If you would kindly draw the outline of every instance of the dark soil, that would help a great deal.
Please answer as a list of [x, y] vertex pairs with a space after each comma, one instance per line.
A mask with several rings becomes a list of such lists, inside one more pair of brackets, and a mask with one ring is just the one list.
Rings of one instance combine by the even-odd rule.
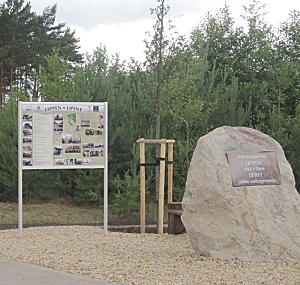
[[[138, 213], [129, 213], [125, 214], [116, 218], [109, 220], [109, 225], [140, 225], [140, 214]], [[155, 220], [148, 217], [146, 217], [146, 224], [153, 225], [157, 224]]]
[[[129, 213], [131, 214], [126, 214], [108, 221], [108, 230], [112, 232], [135, 233], [140, 233], [140, 218], [139, 214], [133, 213]], [[156, 221], [150, 218], [146, 218], [146, 224], [145, 233], [157, 233]], [[23, 228], [35, 227], [58, 226], [67, 226], [75, 224], [58, 224], [52, 223], [50, 224], [23, 224]], [[9, 229], [17, 229], [19, 225], [15, 224], [0, 224], [0, 230]], [[77, 224], [75, 225], [95, 226], [103, 227], [103, 224], [89, 223], [91, 224]], [[164, 226], [164, 232], [167, 232], [167, 226]]]
[[[132, 233], [140, 233], [140, 215], [136, 213], [129, 213], [127, 214], [126, 214], [109, 221], [109, 231], [115, 232]], [[145, 232], [148, 233], [157, 233], [156, 221], [153, 219], [146, 217], [146, 225]], [[165, 226], [164, 228], [164, 232], [167, 232], [167, 227]]]

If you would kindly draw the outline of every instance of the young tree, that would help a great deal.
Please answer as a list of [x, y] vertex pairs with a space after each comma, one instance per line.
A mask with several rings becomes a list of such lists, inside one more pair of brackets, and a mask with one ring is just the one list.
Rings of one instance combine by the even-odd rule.
[[[155, 126], [155, 139], [161, 139], [161, 125], [162, 103], [164, 76], [164, 71], [166, 64], [166, 56], [169, 45], [169, 42], [166, 37], [166, 17], [170, 9], [170, 6], [165, 4], [167, 0], [157, 0], [158, 4], [157, 8], [150, 9], [152, 15], [156, 16], [156, 22], [153, 27], [154, 31], [154, 34], [151, 42], [145, 41], [146, 47], [146, 62], [144, 63], [146, 67], [148, 75], [152, 77], [150, 89], [150, 98], [152, 97], [154, 102]], [[159, 179], [159, 165], [156, 168], [156, 196], [158, 199]], [[157, 143], [156, 148], [155, 155], [157, 158], [160, 157], [160, 147]]]
[[69, 70], [67, 61], [60, 58], [58, 50], [54, 49], [52, 54], [45, 56], [46, 63], [45, 67], [41, 67], [40, 75], [37, 76], [40, 88], [40, 100], [44, 101], [61, 102], [68, 101], [72, 93], [75, 83], [73, 79], [69, 78], [68, 74]]

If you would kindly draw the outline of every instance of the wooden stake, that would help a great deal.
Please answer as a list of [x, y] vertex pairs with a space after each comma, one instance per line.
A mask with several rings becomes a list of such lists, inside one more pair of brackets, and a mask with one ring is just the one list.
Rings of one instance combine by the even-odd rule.
[[170, 162], [168, 165], [168, 203], [172, 203], [173, 201], [173, 142], [169, 143], [168, 144], [168, 162]]
[[[170, 144], [168, 152], [168, 160], [173, 162], [173, 145], [175, 142], [175, 140], [158, 139], [147, 139], [141, 138], [136, 141], [140, 144], [140, 223], [141, 233], [145, 233], [146, 217], [145, 192], [146, 194], [145, 175], [145, 144], [150, 143], [161, 143], [160, 156], [161, 160], [160, 161], [159, 189], [158, 198], [158, 211], [157, 232], [162, 235], [163, 231], [163, 227], [164, 207], [164, 191], [165, 169], [165, 160], [166, 144]], [[173, 172], [173, 166], [171, 163], [168, 168], [168, 203], [170, 198], [172, 203]]]
[[145, 143], [175, 143], [175, 140], [158, 139], [147, 139], [141, 138], [136, 141], [138, 143], [144, 142]]
[[160, 153], [160, 168], [159, 185], [158, 210], [158, 234], [163, 234], [163, 225], [164, 207], [164, 190], [165, 170], [165, 154], [166, 146], [166, 142], [165, 138], [164, 141], [162, 138]]
[[146, 218], [145, 203], [145, 191], [146, 193], [145, 186], [145, 143], [141, 141], [140, 144], [140, 233], [145, 233], [145, 222]]

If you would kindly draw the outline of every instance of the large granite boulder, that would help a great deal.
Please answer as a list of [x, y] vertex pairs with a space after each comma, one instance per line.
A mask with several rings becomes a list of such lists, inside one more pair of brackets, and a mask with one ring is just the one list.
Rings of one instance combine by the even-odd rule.
[[190, 238], [192, 246], [197, 254], [222, 259], [235, 259], [255, 261], [278, 259], [288, 260], [300, 257], [300, 199], [295, 187], [295, 182], [292, 170], [279, 143], [267, 135], [253, 129], [241, 127], [220, 127], [199, 139], [191, 161], [187, 179], [186, 188], [182, 203], [183, 209], [182, 221]]

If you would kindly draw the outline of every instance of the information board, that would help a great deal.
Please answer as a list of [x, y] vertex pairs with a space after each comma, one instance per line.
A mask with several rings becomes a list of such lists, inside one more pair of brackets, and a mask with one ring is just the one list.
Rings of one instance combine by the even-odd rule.
[[28, 169], [48, 169], [81, 168], [104, 168], [104, 220], [103, 224], [105, 234], [108, 230], [108, 126], [108, 102], [99, 103], [95, 102], [23, 102], [19, 101], [18, 105], [18, 208], [19, 216], [18, 220], [19, 236], [22, 236], [23, 220], [23, 200], [22, 171]]
[[22, 164], [22, 169], [69, 168], [103, 168], [104, 164], [106, 151], [105, 138], [107, 135], [105, 103], [80, 103], [76, 102], [72, 103], [66, 103], [22, 102], [21, 106], [22, 134], [22, 155], [23, 159]]
[[276, 156], [274, 151], [268, 151], [264, 152], [243, 152], [245, 153], [236, 152], [226, 153], [231, 172], [233, 186], [237, 187], [240, 186], [277, 185], [281, 184], [281, 178], [277, 160]]

